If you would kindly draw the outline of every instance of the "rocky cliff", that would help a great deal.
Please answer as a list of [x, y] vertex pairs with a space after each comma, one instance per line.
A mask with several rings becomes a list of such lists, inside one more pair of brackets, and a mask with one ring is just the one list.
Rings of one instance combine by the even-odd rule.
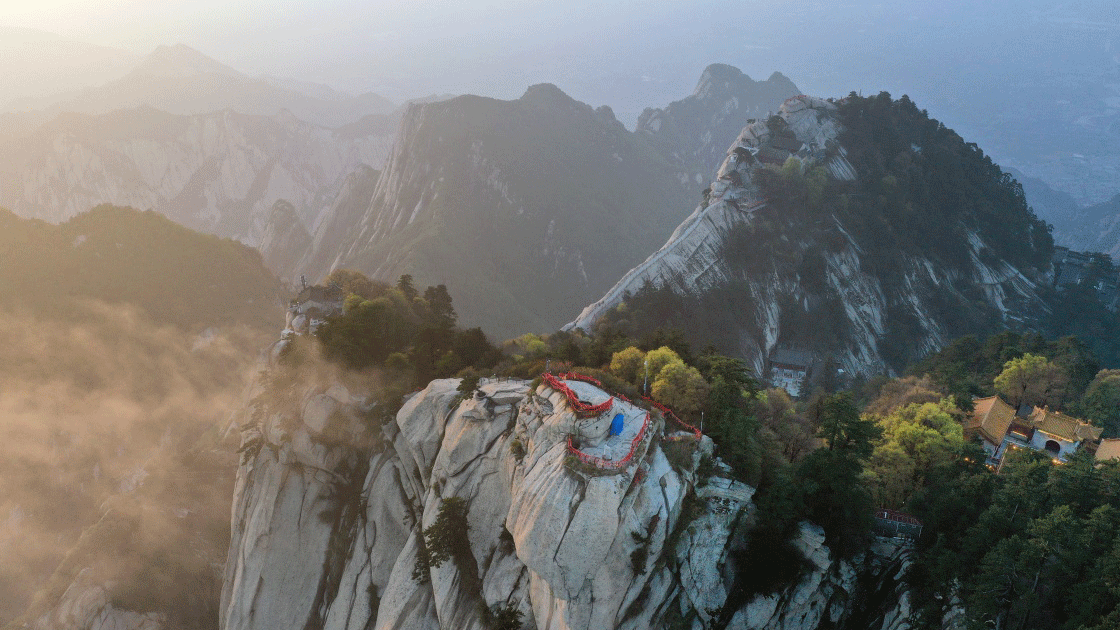
[[[717, 475], [703, 483], [695, 471], [701, 456], [711, 450], [709, 439], [682, 438], [690, 458], [673, 466], [666, 457], [663, 419], [654, 414], [645, 432], [637, 433], [647, 413], [618, 398], [605, 416], [579, 419], [566, 396], [551, 388], [514, 380], [487, 382], [465, 399], [457, 393], [458, 380], [437, 380], [407, 399], [399, 412], [384, 419], [359, 383], [328, 379], [265, 388], [242, 427], [242, 460], [234, 497], [232, 537], [221, 604], [221, 627], [225, 630], [292, 628], [355, 629], [484, 629], [495, 612], [521, 613], [522, 627], [543, 630], [630, 628], [706, 628], [726, 604], [735, 580], [735, 565], [729, 558], [737, 536], [751, 527], [753, 489]], [[896, 583], [907, 553], [888, 544], [851, 563], [833, 561], [818, 528], [805, 523], [798, 543], [809, 565], [800, 582], [782, 592], [749, 600], [730, 615], [727, 629], [845, 627], [846, 619], [862, 619], [860, 628], [905, 628], [907, 604]], [[431, 538], [420, 534], [440, 518], [441, 507], [454, 498], [466, 506], [466, 525], [453, 532], [467, 550], [436, 566]], [[613, 458], [606, 468], [581, 462], [568, 450], [568, 435], [585, 452]], [[624, 414], [626, 443], [617, 449], [608, 435], [609, 416]], [[609, 397], [590, 384], [568, 381], [580, 398], [597, 404]], [[875, 601], [876, 610], [863, 612], [859, 602]]]
[[288, 113], [269, 116], [239, 114], [229, 110], [197, 115], [172, 115], [147, 107], [98, 115], [64, 114], [25, 137], [0, 138], [0, 204], [22, 216], [59, 222], [102, 203], [156, 210], [177, 222], [197, 230], [238, 239], [253, 246], [260, 243], [274, 203], [281, 198], [289, 202], [309, 232], [322, 208], [328, 205], [346, 176], [362, 164], [379, 166], [387, 155], [392, 138], [371, 127], [365, 135], [330, 130], [300, 121]]
[[650, 108], [641, 113], [634, 132], [647, 138], [681, 168], [678, 178], [694, 183], [697, 195], [725, 159], [727, 141], [737, 135], [749, 119], [765, 118], [778, 110], [784, 100], [801, 92], [791, 80], [777, 71], [764, 81], [755, 81], [735, 67], [723, 64], [713, 64], [705, 68], [692, 94], [663, 108]]
[[[679, 220], [679, 210], [692, 196], [675, 178], [673, 167], [643, 139], [625, 129], [607, 108], [594, 109], [571, 98], [551, 84], [531, 86], [519, 100], [507, 101], [471, 96], [410, 106], [405, 114], [391, 155], [362, 214], [349, 223], [342, 243], [324, 243], [329, 251], [312, 253], [315, 260], [362, 271], [375, 279], [391, 281], [407, 272], [421, 284], [447, 284], [463, 323], [500, 337], [556, 328], [564, 322], [555, 305], [584, 303], [607, 288], [611, 282], [664, 239]], [[306, 271], [309, 277], [321, 276], [331, 270], [317, 266]]]
[[[912, 227], [893, 234], [885, 221], [875, 224], [878, 207], [857, 208], [858, 200], [871, 193], [854, 186], [860, 175], [842, 141], [844, 129], [835, 102], [800, 95], [784, 102], [776, 116], [747, 125], [729, 149], [703, 203], [679, 225], [667, 242], [565, 327], [590, 329], [605, 315], [614, 312], [613, 321], [632, 324], [640, 316], [622, 306], [634, 296], [657, 289], [667, 293], [677, 318], [662, 319], [646, 325], [682, 327], [703, 343], [716, 338], [725, 351], [748, 358], [761, 375], [769, 355], [778, 345], [791, 345], [831, 356], [850, 373], [878, 374], [899, 368], [961, 334], [1033, 322], [1048, 309], [1034, 290], [1042, 272], [1023, 263], [1013, 264], [994, 253], [993, 238], [976, 227], [992, 220], [981, 217], [959, 218], [944, 238], [930, 233], [943, 222], [924, 228]], [[809, 175], [817, 178], [819, 199], [780, 188]], [[784, 183], [771, 186], [780, 198], [767, 198], [759, 179], [764, 174]], [[907, 145], [914, 162], [926, 159], [919, 144]], [[933, 246], [953, 243], [951, 255], [929, 253]], [[1019, 252], [1034, 252], [1030, 239], [1023, 238]], [[838, 202], [829, 206], [827, 195], [837, 196]], [[912, 163], [905, 153], [894, 159]]]
[[353, 187], [335, 204], [348, 210], [328, 220], [344, 229], [330, 228], [325, 220], [323, 234], [293, 272], [317, 279], [337, 267], [349, 267], [388, 282], [407, 272], [422, 283], [447, 285], [464, 323], [499, 337], [557, 329], [563, 322], [563, 309], [589, 302], [663, 241], [697, 197], [724, 152], [724, 145], [750, 117], [766, 114], [798, 89], [780, 73], [757, 83], [733, 67], [716, 64], [705, 70], [693, 94], [662, 109], [647, 109], [633, 133], [627, 131], [608, 107], [591, 108], [547, 84], [532, 86], [514, 102], [466, 96], [435, 103], [417, 103], [407, 110], [385, 171], [360, 213], [352, 212]]

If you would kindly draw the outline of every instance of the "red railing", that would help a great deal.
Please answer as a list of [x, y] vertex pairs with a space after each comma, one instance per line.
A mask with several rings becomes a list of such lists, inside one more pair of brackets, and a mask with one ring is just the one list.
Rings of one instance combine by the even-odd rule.
[[[562, 380], [578, 380], [592, 384], [602, 389], [602, 383], [589, 376], [568, 372], [555, 376], [548, 373], [542, 374], [542, 380], [547, 383], [549, 387], [565, 395], [572, 407], [576, 410], [577, 416], [592, 417], [599, 415], [612, 407], [614, 397], [610, 397], [607, 401], [598, 405], [592, 405], [581, 402], [577, 396]], [[567, 449], [570, 454], [576, 457], [583, 463], [605, 469], [616, 470], [623, 468], [631, 462], [638, 447], [646, 435], [650, 422], [651, 415], [647, 412], [644, 417], [642, 426], [631, 442], [629, 451], [625, 457], [616, 461], [608, 460], [587, 454], [578, 449], [573, 445], [571, 435], [567, 439]], [[627, 402], [631, 402], [623, 396], [615, 395]]]
[[569, 453], [575, 456], [584, 463], [605, 469], [613, 469], [615, 470], [623, 468], [631, 462], [638, 446], [644, 438], [650, 422], [650, 414], [646, 411], [642, 427], [632, 440], [630, 448], [626, 456], [618, 461], [608, 460], [590, 455], [579, 450], [573, 445], [571, 435], [567, 439], [567, 449]]
[[685, 430], [691, 432], [695, 438], [699, 440], [702, 436], [701, 431], [695, 427], [678, 418], [672, 410], [666, 406], [643, 395], [643, 399], [647, 401], [663, 413], [664, 416], [673, 420]]
[[910, 515], [892, 509], [882, 508], [878, 508], [875, 512], [875, 518], [880, 520], [896, 522], [920, 527], [924, 524], [920, 520]]
[[603, 388], [602, 382], [590, 376], [572, 372], [562, 372], [557, 375], [558, 379], [569, 380], [578, 380], [592, 384], [601, 389]]
[[553, 389], [565, 395], [578, 417], [587, 418], [598, 416], [611, 409], [613, 402], [613, 397], [609, 397], [605, 402], [595, 405], [583, 402], [561, 379], [568, 380], [584, 380], [597, 386], [602, 387], [596, 380], [589, 377], [582, 377], [569, 373], [562, 373], [559, 377], [546, 373], [541, 378]]

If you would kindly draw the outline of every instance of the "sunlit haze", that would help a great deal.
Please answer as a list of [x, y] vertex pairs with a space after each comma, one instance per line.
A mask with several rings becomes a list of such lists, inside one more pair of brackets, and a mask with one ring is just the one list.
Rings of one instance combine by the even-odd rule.
[[1117, 630], [1120, 618], [1120, 0], [0, 0], [0, 630], [763, 630], [961, 630], [965, 628]]

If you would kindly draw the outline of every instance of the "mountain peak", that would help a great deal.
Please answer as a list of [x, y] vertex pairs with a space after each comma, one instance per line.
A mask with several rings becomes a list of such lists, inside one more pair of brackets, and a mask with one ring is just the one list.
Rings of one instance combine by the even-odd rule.
[[202, 74], [215, 74], [231, 76], [242, 76], [239, 72], [184, 44], [176, 44], [171, 46], [162, 45], [158, 47], [144, 59], [136, 69], [136, 72], [149, 75], [166, 77], [173, 76], [192, 76]]
[[555, 85], [550, 83], [540, 83], [528, 87], [525, 92], [519, 100], [530, 103], [541, 104], [549, 104], [574, 103], [575, 101], [568, 95]]
[[778, 85], [784, 88], [789, 88], [796, 92], [798, 89], [791, 79], [790, 79], [780, 72], [774, 71], [766, 81], [766, 82]]
[[714, 63], [705, 68], [694, 91], [694, 96], [701, 98], [711, 95], [715, 91], [726, 91], [731, 85], [745, 83], [755, 83], [752, 79], [737, 68], [728, 64]]

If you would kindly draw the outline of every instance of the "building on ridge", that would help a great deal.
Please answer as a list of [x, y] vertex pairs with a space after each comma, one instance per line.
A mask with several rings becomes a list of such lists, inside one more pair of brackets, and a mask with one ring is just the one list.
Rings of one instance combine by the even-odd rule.
[[802, 392], [803, 386], [811, 376], [818, 362], [817, 355], [809, 351], [786, 348], [778, 348], [773, 352], [768, 363], [769, 380], [772, 386], [785, 389], [793, 397], [798, 397]]
[[290, 330], [297, 334], [313, 334], [328, 318], [342, 314], [344, 302], [344, 293], [339, 285], [333, 283], [329, 286], [313, 285], [308, 286], [305, 282], [303, 289], [289, 304], [286, 319], [286, 330]]
[[1048, 453], [1054, 460], [1063, 462], [1074, 453], [1083, 449], [1093, 452], [1097, 450], [1103, 430], [1081, 420], [1044, 407], [1033, 407], [1025, 417], [1016, 414], [1016, 410], [997, 396], [974, 400], [974, 410], [970, 419], [964, 425], [965, 438], [979, 437], [983, 448], [988, 455], [987, 464], [992, 467], [999, 467], [1008, 449], [1025, 448]]

